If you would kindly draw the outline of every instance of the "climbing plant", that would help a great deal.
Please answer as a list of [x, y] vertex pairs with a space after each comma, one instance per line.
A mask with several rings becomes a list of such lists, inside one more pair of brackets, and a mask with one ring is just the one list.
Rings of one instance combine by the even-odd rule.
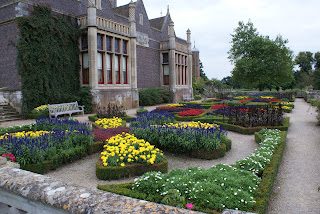
[[80, 68], [79, 55], [79, 38], [82, 32], [71, 17], [60, 16], [54, 16], [50, 8], [40, 6], [36, 6], [30, 16], [18, 18], [19, 34], [19, 38], [17, 46], [18, 52], [17, 61], [19, 73], [21, 77], [23, 100], [22, 110], [24, 114], [28, 113], [34, 108], [41, 105], [46, 104], [69, 102], [75, 101], [81, 95], [80, 89], [79, 72]]

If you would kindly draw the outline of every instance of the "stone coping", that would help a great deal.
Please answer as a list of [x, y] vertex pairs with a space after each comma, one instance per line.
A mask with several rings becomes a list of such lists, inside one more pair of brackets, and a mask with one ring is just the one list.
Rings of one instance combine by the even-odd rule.
[[23, 170], [9, 167], [0, 168], [0, 188], [14, 193], [23, 197], [43, 203], [54, 207], [60, 209], [74, 213], [88, 213], [92, 214], [109, 213], [163, 213], [181, 214], [184, 213], [188, 214], [195, 213], [200, 213], [189, 210], [177, 208], [127, 197], [103, 191], [88, 189], [79, 185], [73, 185], [57, 179]]

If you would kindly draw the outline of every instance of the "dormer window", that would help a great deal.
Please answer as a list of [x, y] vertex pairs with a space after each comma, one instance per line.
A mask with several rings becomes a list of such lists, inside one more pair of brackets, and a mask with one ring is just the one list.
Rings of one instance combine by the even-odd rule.
[[143, 25], [143, 14], [139, 14], [139, 24], [142, 25]]

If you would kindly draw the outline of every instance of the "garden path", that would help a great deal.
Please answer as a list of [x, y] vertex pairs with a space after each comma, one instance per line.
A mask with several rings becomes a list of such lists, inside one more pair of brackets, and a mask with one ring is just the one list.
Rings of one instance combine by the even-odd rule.
[[290, 126], [287, 137], [287, 145], [284, 154], [274, 186], [269, 207], [267, 213], [270, 214], [277, 214], [281, 213], [286, 214], [302, 214], [300, 213], [316, 214], [320, 214], [320, 192], [318, 192], [318, 188], [320, 185], [320, 128], [317, 124], [317, 122], [315, 109], [310, 108], [310, 104], [306, 103], [303, 99], [296, 99], [294, 109], [290, 115]]

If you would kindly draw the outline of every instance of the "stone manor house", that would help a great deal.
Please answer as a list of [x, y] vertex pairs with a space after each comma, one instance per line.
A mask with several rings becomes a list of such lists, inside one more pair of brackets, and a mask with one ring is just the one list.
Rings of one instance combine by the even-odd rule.
[[139, 107], [138, 89], [152, 87], [170, 87], [174, 93], [174, 102], [182, 101], [184, 97], [192, 97], [192, 79], [200, 77], [199, 52], [196, 48], [191, 49], [191, 30], [186, 31], [186, 41], [176, 36], [173, 22], [170, 16], [169, 7], [165, 16], [153, 19], [149, 19], [142, 0], [132, 1], [125, 5], [118, 7], [117, 0], [0, 0], [0, 88], [7, 87], [4, 91], [0, 92], [16, 109], [21, 110], [21, 85], [16, 64], [17, 50], [14, 45], [18, 39], [18, 28], [15, 17], [28, 16], [34, 5], [41, 4], [51, 7], [54, 13], [68, 15], [76, 19], [80, 27], [86, 31], [79, 40], [81, 69], [79, 73], [79, 78], [82, 85], [91, 87], [94, 98], [94, 104], [105, 105], [109, 102], [114, 102], [122, 105], [127, 108]]

